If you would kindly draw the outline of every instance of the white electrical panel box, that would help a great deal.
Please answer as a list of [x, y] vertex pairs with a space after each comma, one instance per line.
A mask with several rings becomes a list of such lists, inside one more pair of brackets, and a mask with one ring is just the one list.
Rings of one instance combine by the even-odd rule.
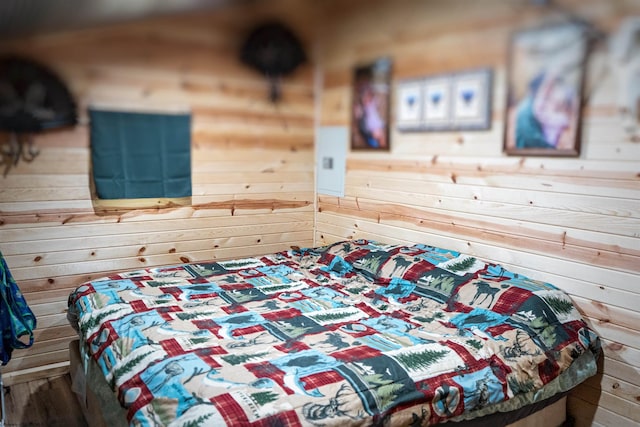
[[317, 193], [322, 194], [343, 197], [346, 166], [347, 145], [349, 140], [349, 130], [347, 127], [331, 126], [323, 126], [316, 129], [316, 159]]

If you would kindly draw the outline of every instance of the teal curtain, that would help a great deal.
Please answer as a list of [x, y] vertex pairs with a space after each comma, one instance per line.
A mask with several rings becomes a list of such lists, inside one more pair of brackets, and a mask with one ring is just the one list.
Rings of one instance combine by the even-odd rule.
[[165, 197], [174, 198], [191, 196], [191, 135], [189, 114], [169, 114], [111, 111], [89, 109], [92, 169], [98, 199], [147, 198]]

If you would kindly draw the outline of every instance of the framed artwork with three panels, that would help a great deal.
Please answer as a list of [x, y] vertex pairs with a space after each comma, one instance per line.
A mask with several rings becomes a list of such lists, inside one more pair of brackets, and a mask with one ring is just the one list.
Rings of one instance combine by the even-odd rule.
[[478, 69], [449, 74], [437, 75], [402, 81], [398, 83], [396, 104], [396, 120], [398, 131], [443, 131], [466, 130], [483, 130], [491, 128], [492, 71], [488, 69]]

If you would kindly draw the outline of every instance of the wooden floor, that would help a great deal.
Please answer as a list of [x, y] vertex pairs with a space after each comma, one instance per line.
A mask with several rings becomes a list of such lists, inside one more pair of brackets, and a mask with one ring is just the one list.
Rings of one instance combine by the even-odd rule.
[[71, 389], [71, 382], [69, 374], [52, 378], [31, 381], [25, 383], [15, 384], [5, 388], [5, 399], [6, 411], [5, 426], [31, 427], [42, 426], [86, 427], [87, 425], [82, 414], [81, 409], [75, 395]]

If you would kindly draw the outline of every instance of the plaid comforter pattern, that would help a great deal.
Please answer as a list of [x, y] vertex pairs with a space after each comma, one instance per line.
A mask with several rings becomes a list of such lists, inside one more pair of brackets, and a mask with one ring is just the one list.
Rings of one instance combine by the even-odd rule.
[[70, 310], [78, 313], [80, 334], [89, 356], [95, 359], [128, 414], [131, 426], [277, 426], [430, 425], [512, 399], [521, 394], [534, 393], [563, 373], [578, 357], [599, 353], [599, 338], [588, 328], [566, 294], [550, 284], [539, 282], [458, 252], [422, 245], [388, 245], [366, 240], [352, 240], [317, 248], [291, 250], [261, 257], [215, 262], [204, 262], [126, 272], [82, 284], [69, 296]]

